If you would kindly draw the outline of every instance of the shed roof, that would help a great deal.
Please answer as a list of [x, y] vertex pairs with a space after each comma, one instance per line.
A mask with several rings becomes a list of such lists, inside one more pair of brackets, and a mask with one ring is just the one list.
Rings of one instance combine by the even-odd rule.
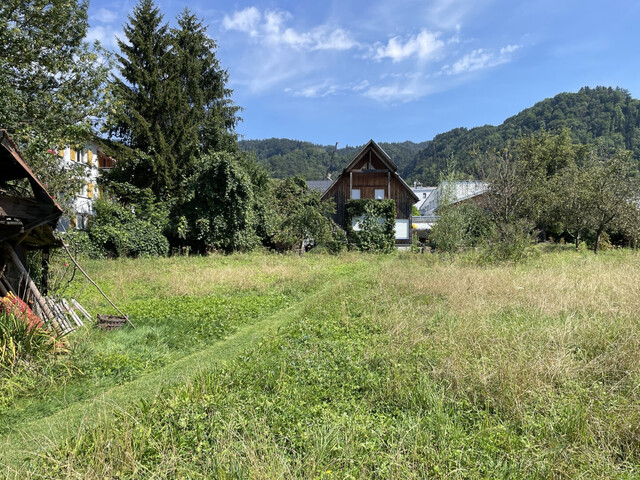
[[[42, 246], [53, 245], [57, 243], [53, 234], [53, 230], [63, 212], [59, 205], [52, 198], [41, 183], [26, 164], [18, 148], [9, 135], [5, 130], [0, 130], [0, 242], [20, 237], [22, 242], [35, 246]], [[31, 188], [33, 196], [17, 195], [13, 192], [4, 191], [1, 184], [21, 179], [27, 180]]]
[[316, 191], [323, 193], [332, 185], [333, 181], [328, 179], [326, 180], [318, 180], [320, 181], [309, 180], [308, 179], [307, 184], [311, 190]]

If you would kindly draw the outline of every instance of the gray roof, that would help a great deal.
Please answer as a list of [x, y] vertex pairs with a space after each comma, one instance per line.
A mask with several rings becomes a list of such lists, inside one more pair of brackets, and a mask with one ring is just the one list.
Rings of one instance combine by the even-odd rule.
[[330, 186], [333, 182], [332, 180], [323, 180], [315, 181], [311, 180], [310, 182], [308, 179], [307, 184], [311, 190], [317, 191], [321, 193], [325, 192]]

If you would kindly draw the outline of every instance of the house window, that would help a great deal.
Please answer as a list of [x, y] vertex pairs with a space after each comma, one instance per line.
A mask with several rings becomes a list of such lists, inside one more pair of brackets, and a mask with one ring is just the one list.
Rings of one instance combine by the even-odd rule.
[[352, 189], [351, 192], [351, 199], [360, 199], [360, 189]]
[[395, 238], [405, 240], [410, 239], [410, 235], [409, 220], [407, 219], [396, 219], [395, 224]]
[[423, 198], [426, 198], [426, 195], [428, 194], [424, 193], [423, 194]]
[[[360, 216], [352, 218], [352, 230], [355, 231], [361, 231], [362, 229], [362, 224], [364, 220], [364, 216]], [[385, 218], [381, 217], [379, 217], [375, 220], [382, 226], [383, 226], [385, 222]]]
[[385, 197], [385, 190], [383, 189], [375, 189], [375, 199], [384, 199]]

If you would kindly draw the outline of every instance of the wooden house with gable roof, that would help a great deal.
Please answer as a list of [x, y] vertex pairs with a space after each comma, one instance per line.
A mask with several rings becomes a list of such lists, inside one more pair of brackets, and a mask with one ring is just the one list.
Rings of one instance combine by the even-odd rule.
[[370, 140], [349, 164], [345, 167], [340, 175], [323, 193], [321, 199], [334, 199], [336, 206], [336, 212], [333, 216], [333, 220], [339, 225], [345, 226], [346, 212], [346, 204], [348, 200], [357, 199], [394, 199], [396, 207], [395, 231], [396, 239], [396, 245], [401, 246], [411, 244], [411, 221], [412, 207], [419, 199], [397, 172], [397, 167], [388, 155], [374, 140]]

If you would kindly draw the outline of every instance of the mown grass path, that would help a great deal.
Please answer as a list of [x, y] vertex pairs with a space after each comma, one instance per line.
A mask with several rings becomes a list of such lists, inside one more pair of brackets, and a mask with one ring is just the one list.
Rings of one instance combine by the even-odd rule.
[[[84, 424], [96, 425], [110, 420], [110, 412], [125, 407], [133, 402], [145, 399], [151, 399], [165, 389], [185, 383], [200, 373], [231, 360], [239, 353], [256, 344], [266, 335], [275, 332], [279, 328], [300, 315], [309, 299], [324, 294], [327, 289], [337, 289], [346, 280], [333, 277], [331, 282], [321, 286], [313, 293], [300, 302], [257, 321], [240, 327], [232, 334], [224, 338], [215, 344], [172, 363], [156, 371], [124, 384], [108, 389], [89, 399], [74, 403], [46, 417], [17, 426], [11, 433], [0, 437], [0, 465], [6, 476], [18, 478], [25, 463], [41, 452], [78, 432]], [[353, 276], [365, 273], [366, 264], [361, 261], [351, 265], [347, 281], [353, 281]]]

